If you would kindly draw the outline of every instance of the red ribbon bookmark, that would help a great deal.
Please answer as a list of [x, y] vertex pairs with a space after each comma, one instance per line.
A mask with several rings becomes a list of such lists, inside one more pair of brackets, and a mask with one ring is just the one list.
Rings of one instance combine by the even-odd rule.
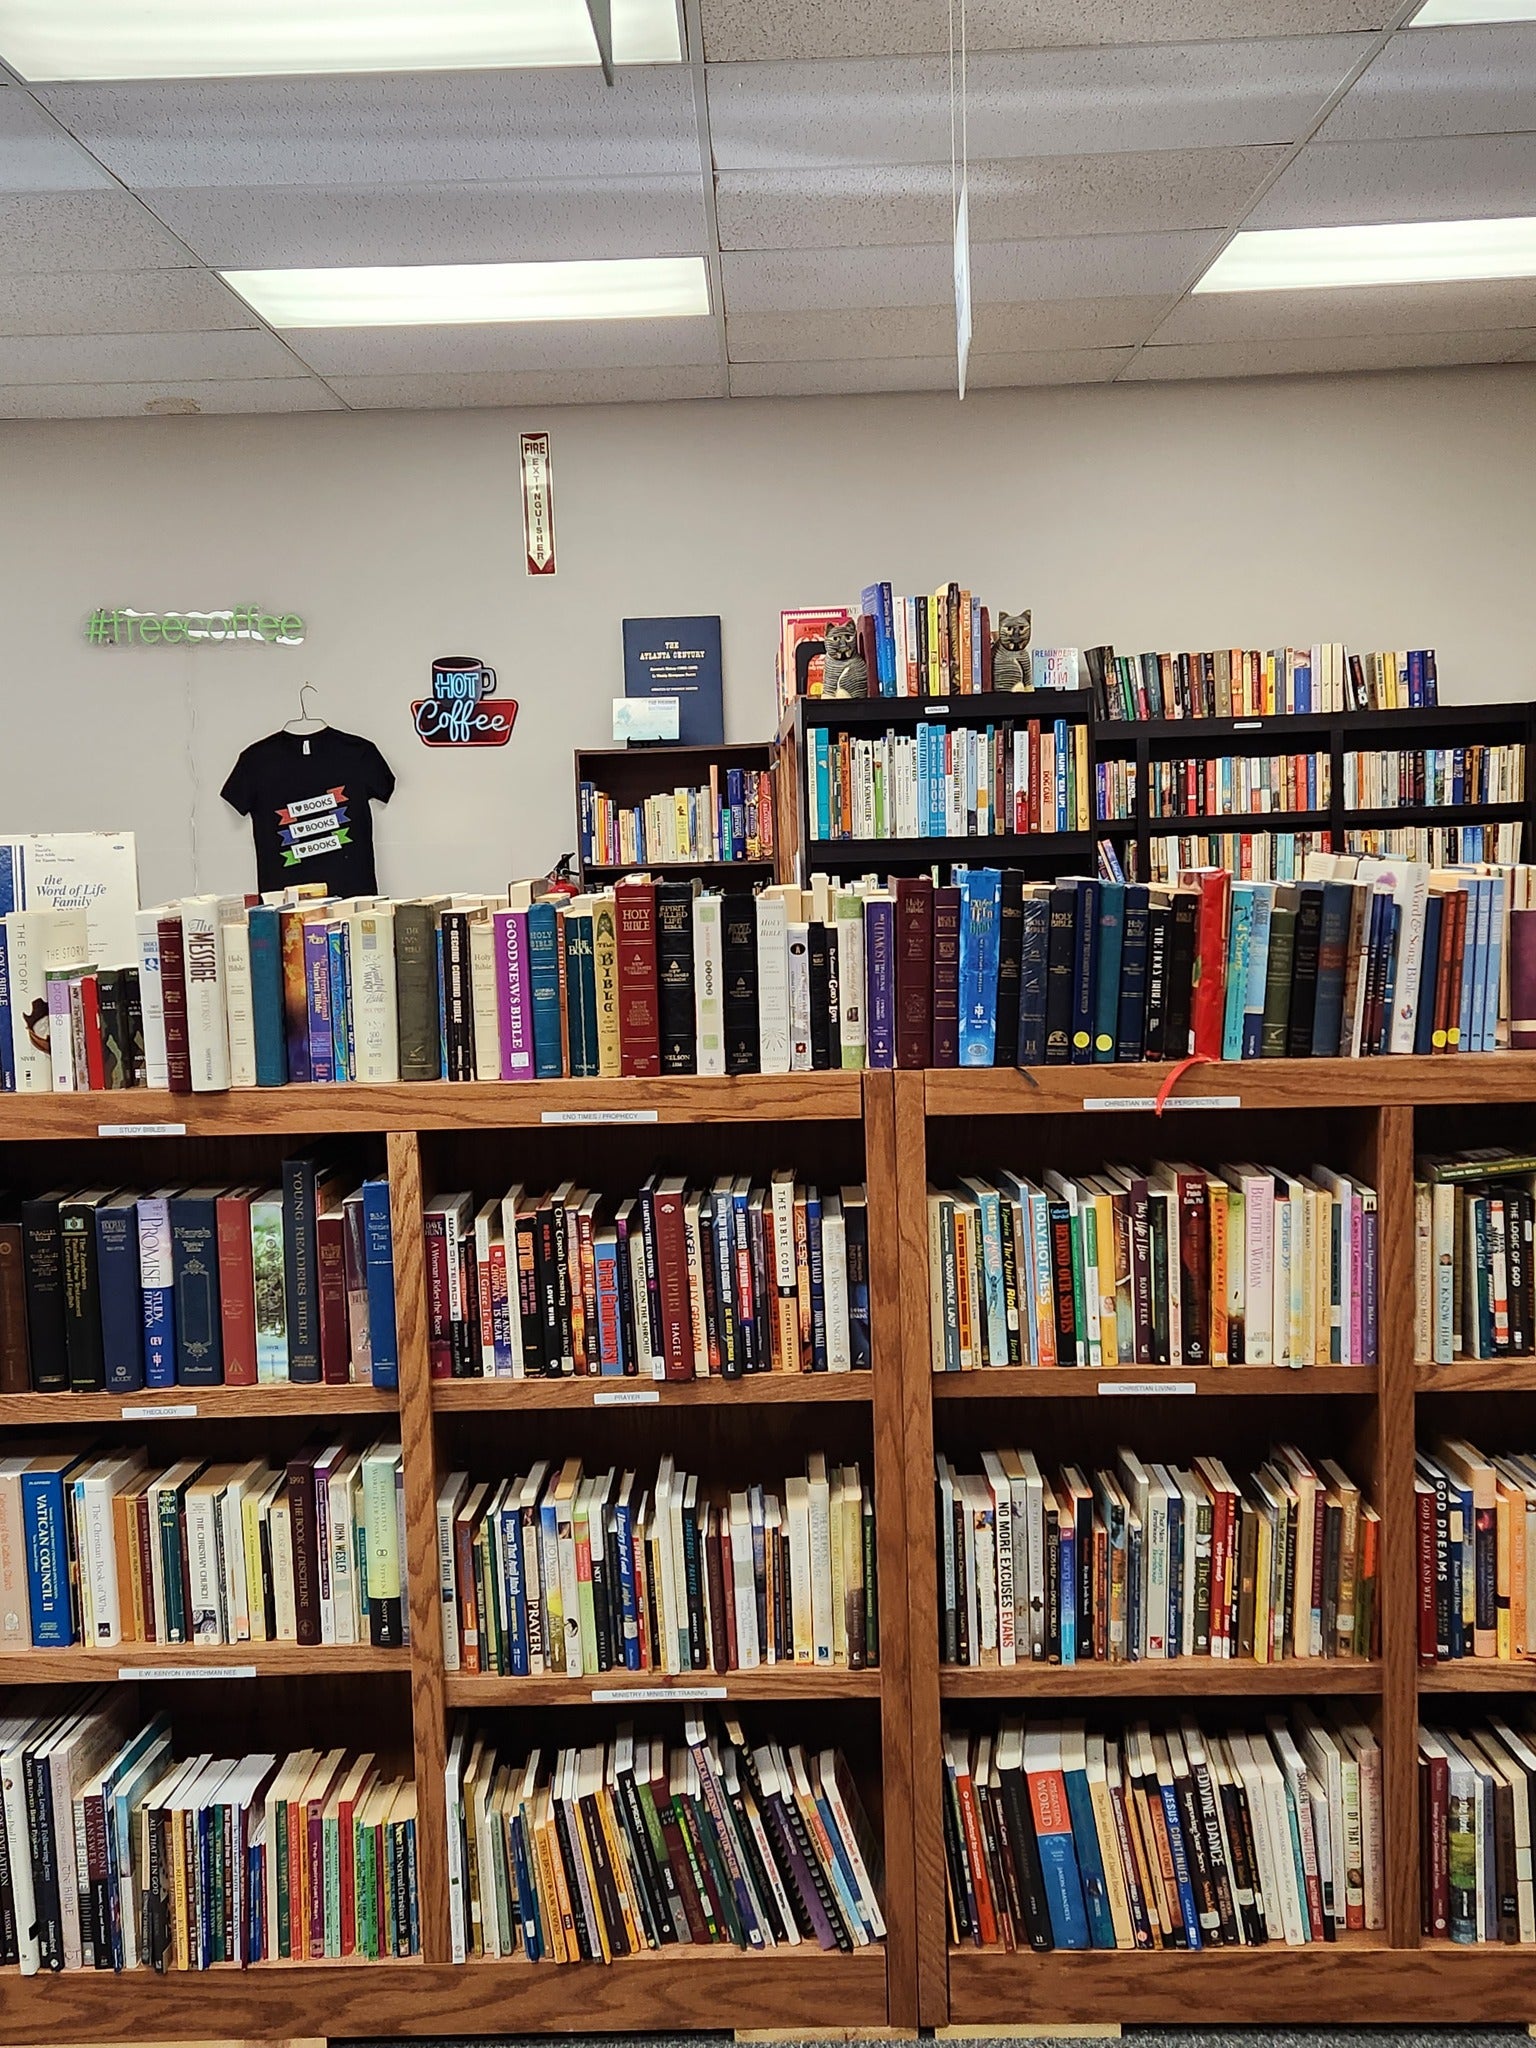
[[1195, 1054], [1187, 1057], [1176, 1064], [1167, 1076], [1158, 1091], [1155, 1099], [1154, 1114], [1162, 1117], [1167, 1102], [1177, 1084], [1190, 1070], [1203, 1064], [1216, 1063], [1211, 1055]]

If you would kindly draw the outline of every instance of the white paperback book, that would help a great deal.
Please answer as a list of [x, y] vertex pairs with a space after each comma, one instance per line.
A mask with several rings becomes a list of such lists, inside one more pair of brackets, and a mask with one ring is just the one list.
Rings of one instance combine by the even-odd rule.
[[17, 1092], [50, 1092], [54, 1084], [47, 983], [48, 970], [86, 959], [87, 932], [82, 910], [13, 912], [6, 919], [8, 991], [12, 1030]]
[[135, 956], [134, 919], [139, 907], [134, 834], [128, 832], [29, 834], [23, 842], [24, 907], [81, 912], [85, 919], [88, 958], [103, 966], [130, 962]]
[[[346, 918], [348, 951], [351, 972], [352, 1022], [356, 1081], [370, 1083], [390, 1083], [399, 1079], [395, 954], [395, 924], [393, 904], [374, 904], [349, 912]], [[478, 1069], [479, 1021], [477, 1004], [476, 1029]]]
[[225, 1004], [225, 970], [223, 913], [226, 901], [213, 895], [183, 899], [179, 906], [183, 934], [187, 1029], [193, 1092], [222, 1092], [231, 1086], [230, 1044]]
[[696, 1024], [696, 1072], [701, 1075], [721, 1075], [725, 1073], [723, 994], [722, 898], [718, 895], [706, 893], [695, 897], [693, 908], [694, 960]]
[[248, 926], [244, 918], [225, 923], [222, 930], [225, 977], [225, 1003], [228, 1038], [230, 1084], [234, 1089], [257, 1086], [254, 1014]]
[[771, 889], [760, 892], [756, 900], [760, 1067], [762, 1073], [784, 1074], [790, 1071], [791, 1029], [790, 1025], [787, 911], [783, 895]]

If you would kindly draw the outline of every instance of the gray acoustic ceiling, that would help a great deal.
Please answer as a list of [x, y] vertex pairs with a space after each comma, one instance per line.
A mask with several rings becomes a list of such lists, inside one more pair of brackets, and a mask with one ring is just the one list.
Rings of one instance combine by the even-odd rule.
[[[942, 389], [954, 385], [948, 0], [686, 0], [687, 63], [621, 70], [611, 91], [594, 69], [65, 85], [0, 82], [0, 418], [426, 407]], [[1536, 360], [1536, 280], [1190, 297], [1190, 286], [1237, 228], [1536, 213], [1536, 23], [1414, 29], [1384, 0], [970, 0], [969, 105], [975, 328], [970, 380], [976, 388]], [[713, 313], [706, 320], [272, 332], [221, 282], [218, 269], [691, 254], [708, 259]]]

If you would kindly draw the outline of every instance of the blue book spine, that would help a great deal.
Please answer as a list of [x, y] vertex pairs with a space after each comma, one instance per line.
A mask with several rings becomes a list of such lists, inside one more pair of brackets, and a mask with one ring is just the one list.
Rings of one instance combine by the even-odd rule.
[[1409, 649], [1407, 660], [1408, 699], [1410, 708], [1422, 708], [1424, 702], [1423, 687], [1423, 660], [1422, 651]]
[[305, 977], [308, 999], [308, 1037], [311, 1078], [314, 1082], [331, 1082], [335, 1077], [330, 1007], [330, 977], [329, 932], [323, 920], [306, 923], [304, 930]]
[[501, 1509], [499, 1516], [499, 1539], [507, 1620], [506, 1651], [511, 1676], [528, 1676], [530, 1667], [524, 1587], [519, 1508], [515, 1505]]
[[808, 1259], [812, 1315], [812, 1346], [813, 1370], [824, 1373], [828, 1368], [825, 1309], [821, 1203], [819, 1194], [808, 1193], [806, 1209], [807, 1219]]
[[280, 915], [275, 908], [258, 905], [248, 912], [249, 949], [257, 1084], [264, 1087], [285, 1085], [288, 1075], [282, 968]]
[[362, 1186], [365, 1254], [373, 1385], [378, 1388], [397, 1389], [399, 1376], [390, 1194], [387, 1178], [366, 1179]]
[[634, 1572], [633, 1517], [630, 1501], [622, 1495], [615, 1507], [615, 1521], [619, 1562], [619, 1585], [624, 1666], [631, 1670], [640, 1670], [640, 1621]]
[[1477, 892], [1476, 940], [1472, 979], [1470, 1013], [1463, 1028], [1462, 1050], [1480, 1051], [1485, 1049], [1482, 1039], [1482, 1016], [1489, 968], [1491, 933], [1492, 877], [1477, 878], [1473, 885]]
[[222, 1334], [216, 1232], [216, 1203], [211, 1192], [172, 1196], [169, 1203], [172, 1259], [175, 1291], [175, 1321], [176, 1385], [192, 1387], [216, 1386], [223, 1383]]
[[881, 695], [896, 696], [898, 688], [894, 626], [894, 602], [892, 586], [889, 581], [882, 581], [878, 586], [879, 599], [878, 646], [881, 665], [880, 675]]
[[1319, 960], [1315, 999], [1312, 1055], [1317, 1056], [1337, 1056], [1341, 1049], [1342, 1012], [1344, 987], [1344, 957], [1347, 946], [1352, 904], [1350, 887], [1343, 882], [1328, 882], [1323, 884], [1323, 908], [1319, 939]]
[[1080, 1874], [1068, 1814], [1061, 1815], [1063, 1826], [1047, 1830], [1039, 1827], [1039, 1805], [1036, 1801], [1037, 1837], [1049, 1918], [1056, 1948], [1066, 1950], [1087, 1950], [1090, 1940]]
[[13, 1027], [10, 1006], [8, 960], [8, 940], [6, 927], [0, 915], [0, 1091], [13, 1092], [16, 1086]]
[[328, 975], [331, 1021], [333, 1076], [339, 1083], [354, 1079], [350, 1013], [350, 981], [348, 935], [345, 926], [339, 921], [328, 930]]
[[1464, 949], [1461, 984], [1457, 1009], [1458, 1034], [1457, 1047], [1463, 1051], [1470, 1049], [1473, 992], [1476, 974], [1476, 934], [1482, 927], [1485, 914], [1483, 907], [1484, 900], [1481, 879], [1473, 878], [1467, 884], [1470, 894], [1467, 916], [1468, 932]]
[[[596, 793], [595, 785], [589, 780], [583, 780], [579, 786], [579, 841], [583, 865], [589, 865], [598, 860], [595, 837]], [[603, 858], [607, 859], [605, 847]]]
[[1489, 919], [1488, 952], [1482, 987], [1481, 1049], [1488, 1052], [1496, 1050], [1498, 998], [1502, 969], [1502, 944], [1504, 924], [1504, 901], [1506, 884], [1502, 874], [1486, 878], [1489, 895]]
[[1044, 1062], [1048, 904], [1041, 898], [1026, 898], [1021, 907], [1020, 1003], [1015, 1065], [1021, 1068], [1039, 1065]]
[[1126, 885], [1121, 950], [1116, 1048], [1117, 1061], [1140, 1061], [1144, 1048], [1149, 905], [1148, 886], [1133, 883]]
[[[1116, 1945], [1114, 1926], [1108, 1902], [1106, 1877], [1098, 1840], [1097, 1825], [1093, 1811], [1086, 1769], [1064, 1768], [1063, 1773], [1086, 1910], [1091, 1946], [1096, 1949], [1114, 1949]], [[1064, 1599], [1062, 1610], [1064, 1616], [1068, 1606]]]
[[444, 969], [444, 946], [440, 919], [437, 925], [434, 944], [436, 981], [435, 986], [437, 1009], [439, 1074], [445, 1077], [450, 1073], [447, 1046], [447, 993]]
[[1228, 958], [1222, 1049], [1222, 1059], [1234, 1061], [1241, 1058], [1253, 911], [1253, 884], [1233, 884], [1229, 929]]
[[1165, 1784], [1159, 1779], [1159, 1790], [1169, 1838], [1181, 1916], [1188, 1945], [1191, 1950], [1202, 1949], [1203, 1943], [1198, 1914], [1195, 1903], [1187, 1850], [1180, 1821], [1175, 1790], [1171, 1783]]
[[617, 1242], [605, 1236], [594, 1242], [593, 1252], [601, 1373], [605, 1376], [624, 1376], [625, 1362], [618, 1265]]
[[1262, 1049], [1262, 1028], [1268, 964], [1269, 941], [1274, 895], [1272, 885], [1254, 884], [1252, 892], [1252, 909], [1248, 945], [1246, 987], [1244, 992], [1241, 1031], [1241, 1058], [1258, 1059]]
[[1121, 960], [1124, 935], [1125, 887], [1123, 883], [1101, 881], [1099, 907], [1099, 947], [1097, 968], [1093, 1056], [1097, 1063], [1111, 1063], [1115, 1058], [1119, 1006], [1121, 994]]
[[14, 841], [0, 842], [0, 916], [26, 908], [25, 865], [25, 847]]
[[1435, 892], [1427, 897], [1424, 940], [1415, 1021], [1414, 1054], [1430, 1054], [1433, 1049], [1433, 1017], [1444, 904], [1444, 898]]
[[1100, 885], [1096, 879], [1081, 879], [1076, 884], [1077, 900], [1075, 908], [1072, 1011], [1071, 1024], [1071, 1062], [1076, 1065], [1093, 1061], [1093, 1038], [1097, 1007], [1096, 969], [1099, 915]]
[[868, 1006], [867, 1031], [867, 1058], [870, 1068], [892, 1069], [895, 1065], [894, 972], [895, 905], [891, 900], [867, 901], [865, 911], [866, 989]]
[[1059, 832], [1071, 829], [1067, 796], [1068, 790], [1069, 764], [1072, 758], [1072, 745], [1070, 729], [1065, 719], [1055, 719], [1054, 724], [1055, 762], [1055, 782], [1054, 801], [1055, 829]]
[[532, 904], [528, 914], [529, 940], [529, 982], [532, 1001], [535, 1075], [540, 1078], [562, 1076], [557, 923], [554, 906], [546, 901]]
[[148, 1389], [166, 1389], [176, 1385], [174, 1278], [168, 1198], [162, 1195], [143, 1195], [137, 1202], [138, 1247], [142, 1318], [142, 1383]]
[[137, 1215], [134, 1200], [117, 1200], [97, 1206], [95, 1214], [97, 1241], [99, 1298], [103, 1345], [104, 1388], [107, 1393], [138, 1391], [144, 1385], [144, 1356]]
[[998, 916], [1002, 874], [995, 868], [966, 870], [961, 874], [962, 904], [961, 928], [959, 1065], [963, 1067], [989, 1067], [994, 1064], [995, 1050], [999, 943]]
[[541, 1961], [544, 1951], [535, 1890], [533, 1885], [523, 1822], [519, 1819], [513, 1822], [509, 1831], [513, 1854], [514, 1870], [524, 1951], [530, 1961]]
[[[1060, 1524], [1059, 1571], [1060, 1654], [1062, 1665], [1075, 1665], [1077, 1661], [1077, 1528], [1071, 1517], [1062, 1516]], [[1021, 1308], [1023, 1304], [1023, 1286], [1021, 1281]]]
[[747, 841], [745, 792], [743, 775], [741, 769], [730, 769], [727, 776], [728, 792], [730, 810], [731, 848], [730, 859], [744, 859]]
[[21, 1478], [33, 1647], [40, 1648], [68, 1647], [76, 1641], [69, 1589], [69, 1571], [63, 1473], [56, 1468], [24, 1471]]

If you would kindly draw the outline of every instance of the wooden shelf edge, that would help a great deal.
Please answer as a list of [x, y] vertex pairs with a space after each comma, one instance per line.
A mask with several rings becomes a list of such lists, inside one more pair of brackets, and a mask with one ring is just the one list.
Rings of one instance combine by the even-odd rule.
[[134, 1423], [189, 1419], [189, 1409], [200, 1422], [224, 1416], [309, 1416], [394, 1413], [399, 1407], [396, 1393], [363, 1385], [281, 1385], [204, 1387], [112, 1393], [0, 1394], [0, 1426], [48, 1426], [126, 1421]]
[[[1536, 1099], [1536, 1052], [1506, 1051], [1486, 1054], [1396, 1055], [1370, 1059], [1328, 1058], [1210, 1062], [1191, 1070], [1174, 1091], [1176, 1097], [1234, 1096], [1240, 1108], [1292, 1110], [1311, 1107], [1373, 1108]], [[1081, 1113], [1084, 1102], [1130, 1098], [1129, 1109], [1146, 1109], [1175, 1070], [1173, 1063], [1149, 1062], [1137, 1064], [1056, 1065], [1020, 1070], [1005, 1068], [925, 1070], [925, 1112], [930, 1116], [1028, 1115]]]
[[1151, 1366], [1105, 1372], [1079, 1368], [999, 1367], [932, 1375], [935, 1401], [999, 1398], [1108, 1398], [1217, 1396], [1374, 1395], [1380, 1378], [1375, 1368], [1342, 1366], [1286, 1368], [1232, 1366], [1209, 1368]]
[[173, 1675], [205, 1670], [209, 1681], [227, 1680], [236, 1673], [261, 1677], [408, 1675], [410, 1668], [409, 1651], [346, 1645], [311, 1647], [288, 1644], [245, 1643], [219, 1647], [130, 1643], [109, 1646], [0, 1652], [0, 1686], [32, 1686], [62, 1683], [116, 1681], [121, 1671], [164, 1671]]
[[1474, 1658], [1457, 1660], [1429, 1667], [1420, 1667], [1417, 1674], [1419, 1693], [1442, 1694], [1495, 1692], [1536, 1692], [1536, 1659], [1495, 1660]]
[[1182, 1658], [1116, 1663], [1089, 1662], [1072, 1666], [1025, 1664], [980, 1668], [949, 1667], [940, 1669], [940, 1695], [946, 1699], [1025, 1700], [1042, 1697], [1302, 1697], [1318, 1695], [1377, 1695], [1384, 1689], [1381, 1664], [1318, 1658], [1263, 1665], [1236, 1659]]
[[747, 1700], [782, 1701], [798, 1699], [813, 1701], [876, 1699], [882, 1694], [880, 1668], [852, 1671], [783, 1664], [746, 1671], [702, 1671], [684, 1674], [611, 1672], [580, 1677], [527, 1677], [450, 1673], [444, 1679], [445, 1700], [451, 1708], [594, 1705], [611, 1712], [620, 1705], [611, 1695], [649, 1699], [659, 1693], [704, 1706]]
[[805, 1947], [754, 1954], [688, 1946], [604, 1965], [531, 1965], [517, 1959], [453, 1965], [406, 1961], [357, 1964], [280, 1964], [183, 1974], [70, 1972], [22, 1978], [12, 1970], [0, 1972], [0, 2042], [208, 2038], [212, 2014], [220, 2038], [252, 2039], [475, 2035], [485, 2032], [490, 2001], [501, 2031], [541, 2033], [713, 2032], [751, 2026], [803, 2027], [808, 2033], [849, 2025], [881, 2026], [887, 2011], [884, 1949], [832, 1956]]
[[[433, 1407], [443, 1412], [647, 1407], [717, 1407], [871, 1402], [873, 1372], [826, 1374], [757, 1373], [730, 1380], [715, 1378], [682, 1382], [650, 1382], [635, 1378], [572, 1376], [559, 1378], [438, 1380], [433, 1383]], [[604, 1394], [624, 1396], [618, 1400], [601, 1400]]]
[[1462, 1360], [1447, 1364], [1419, 1363], [1415, 1368], [1415, 1388], [1421, 1393], [1455, 1393], [1477, 1391], [1536, 1390], [1536, 1356], [1483, 1360]]

